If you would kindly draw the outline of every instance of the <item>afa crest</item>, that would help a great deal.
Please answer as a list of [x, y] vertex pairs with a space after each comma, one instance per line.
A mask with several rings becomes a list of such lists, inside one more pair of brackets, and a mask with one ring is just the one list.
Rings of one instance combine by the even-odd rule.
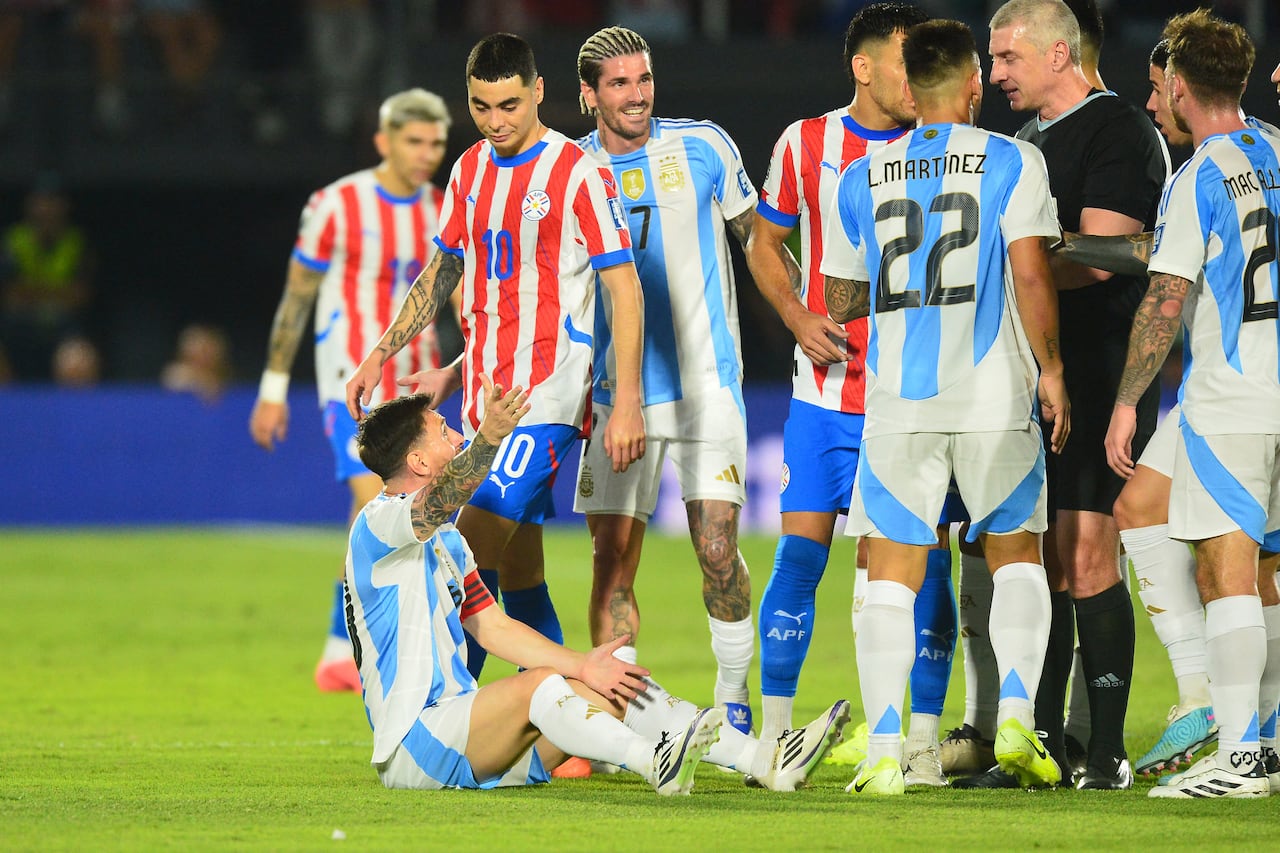
[[620, 175], [621, 181], [621, 187], [623, 194], [634, 201], [640, 199], [645, 193], [647, 186], [643, 170], [639, 168], [624, 170]]
[[670, 192], [678, 191], [684, 188], [687, 180], [677, 158], [672, 156], [664, 158], [659, 161], [659, 168], [658, 181], [663, 190]]
[[521, 211], [524, 218], [531, 221], [539, 221], [551, 212], [551, 199], [544, 190], [535, 189], [526, 194], [522, 202]]

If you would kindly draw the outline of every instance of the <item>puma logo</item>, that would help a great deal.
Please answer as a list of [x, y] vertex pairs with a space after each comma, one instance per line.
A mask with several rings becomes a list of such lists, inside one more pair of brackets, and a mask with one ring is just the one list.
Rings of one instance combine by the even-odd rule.
[[793, 615], [783, 610], [779, 609], [774, 611], [773, 615], [788, 618], [796, 621], [797, 625], [801, 625], [803, 616], [808, 615], [807, 610], [798, 615]]
[[503, 498], [505, 501], [507, 489], [516, 481], [512, 481], [504, 484], [496, 475], [491, 473], [488, 478], [492, 482], [500, 489], [502, 500]]

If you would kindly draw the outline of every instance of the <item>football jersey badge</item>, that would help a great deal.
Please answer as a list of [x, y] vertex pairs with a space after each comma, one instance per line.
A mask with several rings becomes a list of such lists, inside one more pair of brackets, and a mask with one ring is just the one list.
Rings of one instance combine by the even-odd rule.
[[539, 221], [550, 213], [551, 207], [551, 200], [547, 193], [542, 190], [535, 189], [526, 194], [522, 202], [521, 211], [524, 218], [531, 221]]
[[647, 188], [646, 182], [643, 170], [639, 168], [624, 170], [620, 175], [622, 192], [630, 199], [637, 200], [643, 196]]
[[686, 178], [677, 158], [672, 156], [661, 159], [659, 163], [659, 172], [658, 179], [661, 186], [664, 190], [669, 192], [681, 190], [686, 185]]

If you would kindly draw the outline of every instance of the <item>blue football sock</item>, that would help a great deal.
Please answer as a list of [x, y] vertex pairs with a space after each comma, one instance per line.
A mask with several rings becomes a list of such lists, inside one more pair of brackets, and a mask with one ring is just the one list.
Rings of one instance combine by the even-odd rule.
[[550, 598], [548, 588], [545, 582], [537, 586], [523, 590], [502, 592], [502, 599], [505, 610], [510, 617], [531, 627], [555, 643], [563, 645], [563, 633], [553, 604]]
[[345, 609], [344, 585], [342, 579], [335, 582], [335, 592], [331, 617], [331, 625], [329, 631], [330, 636], [347, 641], [349, 640]]
[[795, 696], [800, 672], [808, 651], [813, 629], [816, 589], [826, 567], [829, 549], [818, 542], [799, 536], [785, 535], [780, 538], [776, 551], [773, 570], [761, 600], [758, 623], [761, 643], [761, 691], [764, 696]]
[[[466, 641], [467, 653], [467, 668], [471, 675], [478, 680], [488, 654], [469, 634], [464, 632]], [[479, 569], [478, 573], [482, 581], [496, 601], [499, 595], [499, 574], [498, 570]]]
[[929, 550], [927, 558], [926, 576], [915, 600], [916, 656], [910, 675], [911, 712], [941, 716], [951, 672], [956, 640], [957, 614], [951, 574], [952, 559], [951, 550]]

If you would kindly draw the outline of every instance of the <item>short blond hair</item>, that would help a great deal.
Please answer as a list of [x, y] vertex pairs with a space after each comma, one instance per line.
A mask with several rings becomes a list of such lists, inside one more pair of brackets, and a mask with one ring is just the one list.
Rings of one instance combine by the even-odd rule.
[[1010, 0], [997, 10], [989, 25], [990, 30], [1009, 28], [1021, 24], [1024, 30], [1024, 37], [1039, 50], [1046, 51], [1054, 42], [1063, 41], [1068, 45], [1070, 62], [1078, 66], [1081, 62], [1081, 32], [1079, 22], [1069, 6], [1059, 0]]
[[392, 131], [400, 129], [410, 122], [415, 121], [432, 123], [439, 122], [447, 128], [451, 125], [451, 117], [443, 98], [422, 88], [414, 88], [391, 95], [379, 107], [379, 129], [383, 131]]

